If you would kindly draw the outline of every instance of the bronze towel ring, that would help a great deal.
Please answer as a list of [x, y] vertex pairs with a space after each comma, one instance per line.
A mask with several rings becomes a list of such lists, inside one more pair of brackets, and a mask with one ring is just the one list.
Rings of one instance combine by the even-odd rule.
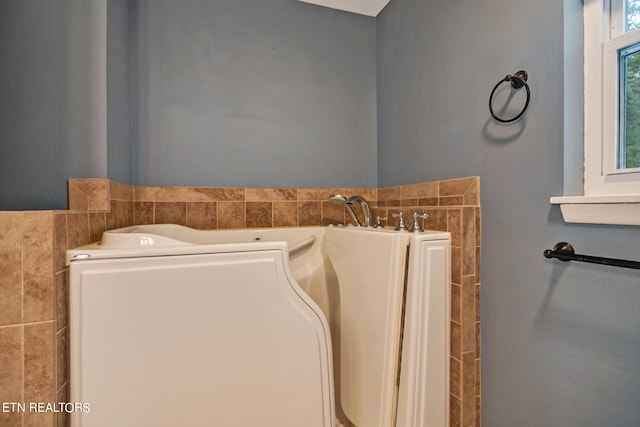
[[[495, 85], [490, 95], [489, 102], [489, 109], [492, 117], [499, 122], [504, 123], [510, 123], [520, 118], [525, 112], [529, 104], [530, 98], [530, 90], [527, 83], [528, 75], [526, 71], [522, 70], [512, 75], [507, 75]], [[510, 82], [513, 89], [519, 89], [525, 87], [527, 95], [525, 104], [522, 110], [514, 118], [505, 119], [498, 117], [494, 111], [492, 106], [494, 94], [499, 86], [505, 82]]]

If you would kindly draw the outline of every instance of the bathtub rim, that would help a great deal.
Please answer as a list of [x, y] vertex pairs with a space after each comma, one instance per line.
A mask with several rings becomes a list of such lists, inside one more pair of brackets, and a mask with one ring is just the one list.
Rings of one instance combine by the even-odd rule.
[[[177, 251], [181, 254], [190, 254], [279, 250], [284, 246], [288, 256], [292, 254], [300, 247], [312, 244], [319, 238], [323, 238], [325, 229], [333, 227], [350, 232], [370, 232], [399, 233], [392, 228], [371, 228], [328, 225], [281, 227], [222, 229], [208, 229], [202, 230], [176, 224], [143, 224], [124, 227], [103, 232], [100, 241], [66, 251], [65, 265], [69, 266], [71, 262], [75, 262], [92, 259], [106, 259], [132, 257], [146, 257], [175, 255]], [[423, 238], [438, 240], [450, 233], [441, 231], [426, 230], [419, 233], [400, 232], [409, 235], [420, 234]], [[299, 233], [302, 237], [296, 237], [295, 241], [288, 241], [277, 233], [291, 234]], [[215, 241], [203, 241], [203, 236], [215, 236]], [[225, 236], [244, 236], [235, 240]], [[314, 241], [310, 241], [310, 237], [315, 237]]]

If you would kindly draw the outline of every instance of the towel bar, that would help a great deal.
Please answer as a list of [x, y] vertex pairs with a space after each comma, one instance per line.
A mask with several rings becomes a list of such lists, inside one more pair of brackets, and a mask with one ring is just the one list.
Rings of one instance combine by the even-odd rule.
[[636, 261], [625, 260], [610, 258], [592, 256], [576, 254], [571, 244], [564, 242], [559, 242], [554, 246], [553, 250], [548, 249], [543, 252], [544, 258], [555, 258], [565, 262], [571, 261], [575, 261], [606, 265], [634, 269], [640, 269], [640, 262]]

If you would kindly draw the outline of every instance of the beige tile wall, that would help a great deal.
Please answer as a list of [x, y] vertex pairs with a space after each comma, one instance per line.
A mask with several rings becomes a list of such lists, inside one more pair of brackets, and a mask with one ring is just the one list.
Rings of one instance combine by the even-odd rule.
[[[479, 254], [480, 234], [479, 178], [471, 178], [377, 189], [334, 188], [330, 189], [295, 189], [164, 187], [136, 187], [103, 179], [74, 179], [69, 181], [69, 211], [0, 212], [0, 402], [45, 402], [68, 401], [67, 269], [64, 260], [65, 250], [99, 240], [102, 231], [134, 224], [177, 223], [200, 229], [211, 229], [322, 225], [350, 222], [344, 208], [327, 203], [331, 194], [362, 195], [372, 203], [374, 215], [391, 217], [391, 211], [402, 210], [408, 220], [414, 210], [427, 211], [431, 216], [423, 223], [426, 228], [452, 232], [452, 262], [451, 426], [480, 427]], [[58, 413], [2, 412], [0, 407], [0, 426], [68, 426], [68, 416]]]
[[344, 208], [331, 205], [327, 200], [331, 194], [360, 194], [375, 202], [376, 190], [335, 188], [331, 189], [309, 189], [281, 188], [277, 189], [253, 188], [208, 188], [186, 187], [135, 187], [133, 212], [135, 224], [174, 223], [200, 229], [220, 229], [325, 225], [332, 223], [344, 223], [346, 214]]
[[[57, 316], [65, 308], [63, 298], [66, 278], [59, 278], [55, 273], [54, 251], [56, 236], [53, 211], [30, 211], [26, 212], [0, 212], [0, 402], [5, 403], [0, 410], [0, 426], [54, 426], [58, 420], [54, 412], [11, 411], [11, 403], [34, 402], [57, 402], [58, 392], [66, 385], [66, 327], [65, 316]], [[59, 359], [57, 354], [61, 351], [65, 352]]]

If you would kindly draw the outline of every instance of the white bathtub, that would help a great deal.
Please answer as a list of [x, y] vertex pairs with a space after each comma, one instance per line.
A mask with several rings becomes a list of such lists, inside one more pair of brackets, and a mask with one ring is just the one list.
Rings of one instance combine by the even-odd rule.
[[213, 245], [224, 245], [229, 250], [253, 250], [262, 246], [246, 246], [245, 243], [286, 242], [289, 256], [289, 269], [299, 285], [322, 309], [331, 320], [330, 297], [337, 292], [337, 283], [334, 271], [327, 257], [326, 249], [323, 243], [325, 227], [302, 227], [208, 230], [198, 230], [174, 224], [157, 224], [132, 226], [108, 231], [103, 234], [100, 242], [67, 252], [67, 266], [72, 260], [83, 259], [88, 256], [93, 259], [119, 257], [147, 257], [173, 253], [177, 250], [185, 254], [206, 252], [206, 246]]
[[[276, 304], [282, 299], [296, 302], [294, 311], [302, 313], [300, 319], [290, 318], [285, 322], [308, 324], [307, 336], [315, 336], [305, 348], [310, 359], [319, 357], [314, 380], [318, 390], [299, 394], [316, 394], [323, 402], [317, 414], [317, 423], [296, 421], [294, 415], [267, 419], [258, 415], [261, 426], [333, 426], [336, 412], [340, 420], [349, 425], [342, 408], [354, 419], [360, 419], [360, 427], [448, 427], [448, 406], [450, 235], [442, 232], [399, 233], [389, 229], [378, 230], [352, 227], [307, 227], [200, 231], [176, 225], [141, 225], [105, 232], [99, 243], [68, 251], [66, 260], [70, 265], [71, 399], [82, 401], [86, 374], [83, 360], [89, 360], [80, 337], [92, 342], [95, 334], [83, 329], [82, 318], [104, 310], [101, 298], [94, 299], [92, 308], [85, 302], [81, 277], [99, 276], [102, 266], [116, 262], [120, 271], [148, 271], [163, 268], [178, 258], [193, 259], [206, 255], [223, 261], [225, 267], [244, 262], [246, 267], [234, 270], [234, 280], [245, 272], [256, 271], [266, 262], [274, 265], [256, 277], [249, 274], [240, 283], [267, 281], [273, 271], [273, 285], [284, 291], [279, 299], [267, 304]], [[146, 305], [145, 296], [156, 291], [154, 286], [137, 293], [145, 312], [163, 310], [158, 306], [182, 299], [178, 283], [168, 299], [153, 297], [154, 305]], [[71, 414], [72, 427], [113, 425], [112, 419], [94, 423], [97, 417], [89, 414]], [[127, 290], [139, 287], [133, 279], [113, 301], [110, 310], [119, 310], [118, 298], [128, 299]], [[112, 314], [105, 312], [96, 325], [103, 325]], [[205, 417], [191, 425], [213, 425]], [[198, 319], [188, 308], [180, 316]], [[244, 345], [234, 334], [230, 339], [234, 346]], [[226, 298], [227, 294], [208, 294], [205, 298]], [[224, 320], [213, 315], [205, 321], [219, 323]], [[312, 412], [301, 401], [298, 412]], [[256, 282], [245, 294], [263, 288]], [[266, 411], [278, 407], [276, 401], [262, 408]], [[287, 354], [304, 351], [294, 344]], [[227, 419], [224, 425], [247, 425]], [[265, 308], [257, 305], [245, 317]], [[138, 419], [133, 425], [140, 427], [148, 425]], [[130, 260], [146, 263], [135, 268]], [[354, 329], [360, 331], [361, 339], [353, 335]], [[404, 347], [400, 346], [404, 323]], [[361, 393], [358, 389], [381, 388]], [[329, 353], [328, 361], [323, 359], [322, 352]], [[345, 373], [340, 364], [351, 366]], [[275, 381], [267, 374], [264, 381]], [[154, 328], [148, 328], [149, 334], [156, 333]], [[213, 268], [205, 274], [217, 274]], [[294, 329], [286, 334], [302, 333]], [[174, 327], [172, 320], [164, 327]], [[340, 392], [341, 384], [348, 395]], [[200, 304], [197, 298], [189, 304]], [[125, 345], [118, 341], [113, 347]]]

